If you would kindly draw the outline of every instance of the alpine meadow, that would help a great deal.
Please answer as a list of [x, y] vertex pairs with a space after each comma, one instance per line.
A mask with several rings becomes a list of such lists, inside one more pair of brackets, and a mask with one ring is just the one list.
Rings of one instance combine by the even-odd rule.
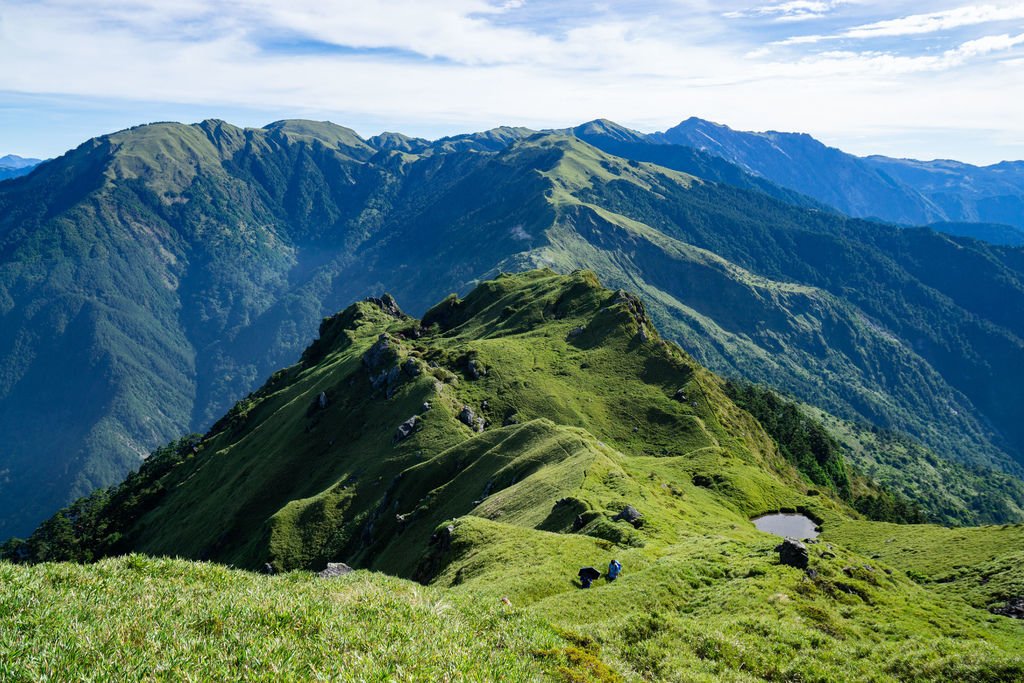
[[0, 324], [0, 681], [411, 681], [1010, 683], [1024, 678], [1024, 164], [1024, 13], [1014, 2], [908, 2], [576, 2], [465, 0], [264, 3], [0, 0]]

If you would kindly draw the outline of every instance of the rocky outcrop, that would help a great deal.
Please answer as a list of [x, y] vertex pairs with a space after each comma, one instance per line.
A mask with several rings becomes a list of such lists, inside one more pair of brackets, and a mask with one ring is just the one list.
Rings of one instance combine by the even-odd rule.
[[781, 564], [801, 569], [807, 569], [809, 560], [808, 550], [802, 542], [787, 537], [782, 543], [778, 545], [775, 549], [779, 554], [779, 559]]
[[397, 359], [397, 355], [392, 346], [391, 340], [385, 332], [378, 336], [378, 341], [362, 355], [362, 362], [365, 367], [372, 372], [390, 363]]
[[370, 297], [364, 300], [377, 306], [386, 314], [396, 318], [403, 318], [407, 317], [401, 310], [393, 297], [389, 294], [385, 293], [382, 297]]
[[1019, 596], [1008, 599], [1003, 606], [991, 608], [989, 611], [995, 614], [1017, 619], [1024, 619], [1024, 596]]
[[643, 526], [643, 516], [636, 508], [631, 505], [628, 505], [613, 518], [613, 521], [618, 521], [622, 520], [627, 522], [636, 528]]
[[468, 426], [476, 432], [482, 432], [486, 425], [486, 421], [484, 418], [476, 416], [472, 408], [464, 404], [457, 417], [459, 421]]
[[334, 578], [339, 577], [354, 571], [351, 567], [344, 563], [327, 563], [326, 568], [318, 573], [318, 576], [322, 578]]
[[421, 421], [420, 417], [414, 415], [403, 422], [397, 427], [393, 437], [394, 444], [405, 440], [421, 427]]

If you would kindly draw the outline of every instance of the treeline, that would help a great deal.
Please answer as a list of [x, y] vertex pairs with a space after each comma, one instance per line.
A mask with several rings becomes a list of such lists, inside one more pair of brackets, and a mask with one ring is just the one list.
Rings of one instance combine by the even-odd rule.
[[854, 477], [844, 458], [841, 446], [820, 422], [805, 414], [795, 402], [786, 399], [770, 389], [738, 380], [727, 380], [725, 384], [726, 394], [739, 406], [753, 415], [775, 441], [782, 456], [812, 483], [832, 490], [835, 495], [871, 520], [901, 523], [925, 523], [929, 521], [928, 515], [919, 505], [873, 481], [865, 479], [854, 486]]
[[199, 434], [190, 434], [156, 450], [144, 461], [139, 470], [129, 475], [121, 485], [98, 490], [62, 509], [40, 525], [28, 539], [12, 538], [0, 546], [0, 559], [18, 563], [32, 563], [65, 561], [90, 563], [105, 556], [128, 552], [132, 550], [123, 535], [139, 517], [154, 507], [161, 499], [164, 492], [164, 477], [179, 464], [194, 456], [201, 438]]

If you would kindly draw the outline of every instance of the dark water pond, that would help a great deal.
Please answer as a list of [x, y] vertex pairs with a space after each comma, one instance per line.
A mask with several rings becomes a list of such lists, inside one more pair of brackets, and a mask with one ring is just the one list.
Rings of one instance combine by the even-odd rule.
[[788, 537], [797, 539], [816, 538], [819, 534], [816, 523], [801, 513], [774, 513], [754, 518], [752, 521], [759, 530], [767, 532], [783, 537]]

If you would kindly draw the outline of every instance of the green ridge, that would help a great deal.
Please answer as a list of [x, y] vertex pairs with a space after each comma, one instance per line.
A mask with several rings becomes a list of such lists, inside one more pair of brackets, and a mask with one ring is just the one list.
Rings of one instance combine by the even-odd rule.
[[[775, 425], [775, 439], [727, 396], [725, 384], [659, 335], [638, 297], [602, 288], [592, 272], [533, 271], [484, 282], [464, 298], [448, 297], [418, 320], [405, 316], [390, 297], [361, 302], [322, 322], [320, 336], [297, 364], [277, 373], [201, 437], [189, 437], [155, 454], [123, 486], [91, 497], [45, 524], [26, 544], [8, 543], [4, 554], [17, 559], [87, 559], [130, 551], [222, 562], [255, 569], [268, 562], [285, 575], [272, 577], [135, 555], [82, 568], [49, 563], [27, 568], [0, 564], [0, 608], [14, 616], [17, 636], [0, 636], [13, 676], [31, 678], [38, 670], [69, 676], [89, 663], [105, 674], [178, 665], [193, 675], [245, 676], [255, 660], [295, 680], [337, 670], [352, 656], [353, 676], [414, 679], [445, 674], [472, 680], [537, 677], [567, 680], [1012, 680], [1024, 675], [1021, 622], [991, 613], [1024, 585], [1019, 567], [1024, 541], [1020, 526], [959, 529], [868, 522], [844, 502], [840, 489], [813, 483], [814, 469], [793, 456], [797, 441]], [[801, 509], [822, 523], [824, 541], [810, 545], [808, 572], [779, 564], [775, 537], [756, 530], [748, 518], [763, 512]], [[621, 578], [582, 591], [574, 579], [579, 566], [604, 567], [614, 557], [626, 567]], [[358, 572], [334, 583], [303, 573], [337, 560], [403, 578]], [[137, 627], [152, 635], [126, 660], [107, 655], [135, 637]], [[59, 628], [71, 640], [70, 651], [45, 646]], [[435, 646], [424, 642], [441, 619], [452, 621]], [[202, 654], [229, 642], [240, 655]], [[618, 517], [629, 505], [642, 515], [634, 524]], [[415, 415], [411, 433], [401, 438], [397, 427]], [[465, 405], [482, 421], [459, 420]], [[325, 647], [348, 653], [328, 662]], [[41, 604], [61, 604], [44, 619]]]
[[[898, 229], [789, 206], [762, 193], [737, 168], [611, 146], [627, 132], [606, 122], [579, 129], [579, 136], [505, 128], [428, 143], [388, 137], [366, 142], [340, 125], [290, 120], [250, 130], [208, 120], [191, 126], [163, 122], [103, 136], [0, 187], [0, 432], [0, 537], [25, 533], [63, 504], [123, 478], [150, 450], [185, 432], [202, 431], [275, 369], [293, 361], [315, 335], [320, 320], [356, 300], [390, 290], [417, 316], [450, 292], [461, 294], [502, 271], [591, 269], [607, 284], [643, 295], [655, 324], [699, 361], [718, 372], [774, 386], [835, 415], [913, 436], [945, 459], [1018, 474], [1024, 441], [1015, 407], [1021, 404], [1023, 265], [1015, 251], [922, 231]], [[1018, 520], [1013, 505], [995, 502], [1000, 521]]]

